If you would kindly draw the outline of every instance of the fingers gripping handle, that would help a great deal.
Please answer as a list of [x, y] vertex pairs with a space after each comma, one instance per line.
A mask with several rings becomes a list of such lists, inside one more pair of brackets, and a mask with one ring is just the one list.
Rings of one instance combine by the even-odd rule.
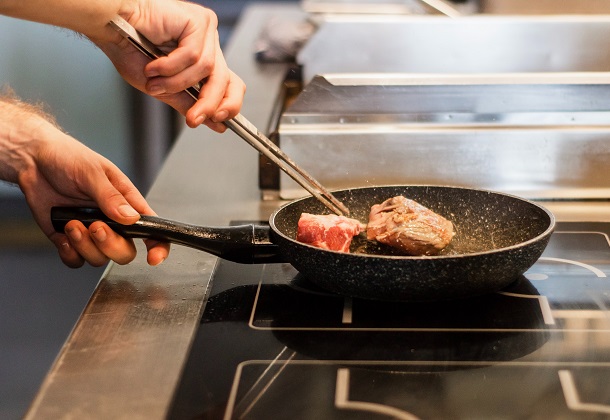
[[127, 238], [144, 238], [179, 244], [207, 252], [227, 260], [242, 263], [264, 263], [283, 262], [278, 255], [278, 247], [269, 240], [269, 227], [254, 224], [226, 227], [206, 227], [187, 224], [153, 216], [142, 215], [138, 221], [131, 225], [123, 225], [110, 219], [98, 208], [72, 207], [53, 207], [51, 211], [51, 218], [54, 229], [58, 232], [63, 233], [67, 223], [72, 220], [79, 220], [88, 228], [94, 221], [102, 221], [119, 234]]

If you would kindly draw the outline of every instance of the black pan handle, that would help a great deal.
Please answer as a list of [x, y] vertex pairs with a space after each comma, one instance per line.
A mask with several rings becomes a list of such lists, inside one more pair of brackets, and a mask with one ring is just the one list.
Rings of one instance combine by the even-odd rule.
[[98, 208], [71, 207], [53, 207], [51, 211], [51, 219], [55, 231], [63, 233], [66, 225], [70, 220], [79, 220], [87, 227], [95, 221], [103, 221], [114, 231], [127, 238], [146, 238], [179, 244], [207, 252], [211, 254], [230, 261], [247, 264], [285, 262], [278, 254], [279, 247], [270, 241], [269, 226], [250, 224], [226, 227], [207, 227], [187, 224], [153, 216], [142, 215], [138, 221], [131, 225], [122, 225], [110, 219]]

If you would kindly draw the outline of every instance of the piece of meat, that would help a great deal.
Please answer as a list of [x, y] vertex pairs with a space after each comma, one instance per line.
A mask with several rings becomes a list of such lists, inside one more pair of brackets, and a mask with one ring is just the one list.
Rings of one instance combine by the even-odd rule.
[[324, 249], [345, 252], [349, 252], [349, 248], [352, 241], [353, 237], [364, 231], [366, 226], [357, 220], [341, 216], [331, 214], [327, 215], [316, 215], [308, 213], [302, 213], [298, 222], [297, 241], [315, 246]]
[[453, 223], [413, 200], [400, 196], [396, 196], [376, 205], [372, 205], [367, 228], [367, 240], [375, 240], [398, 249], [409, 255], [433, 255], [437, 254], [450, 243], [454, 235]]

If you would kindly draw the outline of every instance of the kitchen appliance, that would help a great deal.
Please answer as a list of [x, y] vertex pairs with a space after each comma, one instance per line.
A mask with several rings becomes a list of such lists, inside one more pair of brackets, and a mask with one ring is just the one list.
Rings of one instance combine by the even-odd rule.
[[[466, 76], [421, 76], [402, 74], [336, 74], [315, 76], [279, 118], [278, 138], [283, 149], [303, 165], [322, 183], [330, 188], [350, 188], [369, 185], [406, 184], [447, 184], [501, 191], [531, 198], [586, 199], [610, 197], [607, 180], [610, 175], [610, 141], [610, 78], [609, 74], [481, 76], [477, 78]], [[264, 193], [288, 199], [302, 196], [304, 190], [269, 165], [263, 164], [260, 170]]]
[[[301, 93], [291, 100], [278, 120], [276, 131], [279, 145], [327, 187], [340, 189], [368, 185], [401, 184], [448, 184], [502, 191], [532, 198], [587, 199], [608, 197], [607, 178], [610, 147], [606, 139], [609, 133], [608, 70], [610, 64], [600, 42], [610, 36], [610, 21], [607, 16], [475, 16], [453, 19], [434, 16], [345, 16], [330, 15], [322, 19], [316, 32], [298, 55], [302, 85]], [[301, 189], [262, 161], [261, 167], [261, 187], [266, 197], [291, 199], [302, 195]]]
[[399, 73], [433, 75], [471, 75], [529, 73], [584, 73], [607, 72], [609, 60], [604, 40], [610, 35], [610, 19], [608, 14], [596, 15], [529, 16], [477, 15], [453, 19], [442, 16], [415, 16], [394, 14], [389, 16], [367, 15], [330, 15], [321, 17], [315, 32], [297, 55], [297, 63], [303, 67], [303, 80], [307, 83], [316, 75], [340, 73]]
[[311, 284], [287, 264], [248, 266], [222, 261], [216, 268], [212, 290], [169, 418], [237, 419], [386, 418], [414, 419], [441, 418], [602, 418], [610, 414], [610, 390], [606, 384], [610, 369], [610, 319], [607, 315], [610, 302], [610, 223], [560, 223], [542, 257], [523, 277], [500, 292], [472, 299], [431, 303], [396, 303], [347, 298], [329, 293]]

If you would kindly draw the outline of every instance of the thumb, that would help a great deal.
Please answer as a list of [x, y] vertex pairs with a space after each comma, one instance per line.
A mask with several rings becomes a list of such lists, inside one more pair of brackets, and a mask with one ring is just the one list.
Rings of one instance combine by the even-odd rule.
[[92, 194], [93, 198], [103, 213], [111, 219], [119, 223], [127, 225], [135, 223], [140, 217], [140, 213], [132, 207], [123, 194], [114, 187], [110, 182], [106, 181], [104, 187], [96, 186]]
[[110, 162], [106, 161], [102, 168], [97, 170], [87, 172], [86, 176], [81, 184], [81, 190], [86, 193], [109, 218], [119, 223], [127, 225], [135, 223], [140, 217], [140, 213], [150, 211], [145, 199], [127, 176], [120, 171], [120, 169]]
[[134, 223], [140, 219], [140, 215], [125, 199], [122, 195], [118, 196], [113, 196], [107, 200], [105, 200], [98, 202], [101, 210], [110, 218], [119, 223], [127, 225]]

